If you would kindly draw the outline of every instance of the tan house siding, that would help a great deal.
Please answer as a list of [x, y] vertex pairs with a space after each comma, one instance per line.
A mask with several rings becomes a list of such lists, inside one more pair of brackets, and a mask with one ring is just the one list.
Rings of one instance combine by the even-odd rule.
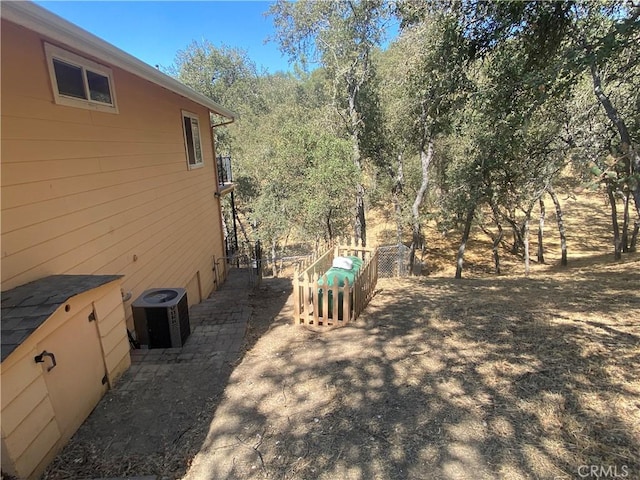
[[[54, 102], [44, 50], [45, 38], [31, 31], [3, 20], [1, 25], [2, 83], [2, 144], [1, 148], [2, 200], [2, 286], [5, 290], [51, 274], [124, 274], [123, 288], [135, 298], [149, 287], [186, 287], [199, 271], [201, 294], [205, 298], [214, 288], [213, 259], [223, 255], [219, 200], [214, 197], [216, 179], [208, 109], [194, 102], [118, 68], [112, 67], [119, 114], [106, 113], [59, 105]], [[199, 115], [204, 162], [203, 168], [188, 170], [182, 126], [182, 109]], [[65, 45], [55, 44], [99, 63], [103, 63]], [[189, 295], [190, 305], [200, 300]]]
[[[99, 381], [106, 371], [110, 385], [130, 366], [129, 344], [126, 332], [124, 312], [118, 280], [70, 298], [58, 309], [1, 363], [2, 390], [1, 409], [2, 470], [22, 478], [36, 478], [87, 417], [108, 387]], [[58, 363], [51, 371], [47, 371], [50, 362], [34, 363], [34, 357], [44, 349], [56, 355]], [[95, 312], [96, 324], [87, 320], [91, 311]], [[69, 391], [68, 384], [74, 385], [74, 391]], [[86, 355], [89, 348], [91, 355]]]

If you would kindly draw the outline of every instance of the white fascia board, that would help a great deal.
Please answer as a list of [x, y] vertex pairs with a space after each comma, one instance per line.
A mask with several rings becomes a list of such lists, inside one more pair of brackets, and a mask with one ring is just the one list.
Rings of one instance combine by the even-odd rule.
[[207, 97], [195, 91], [167, 75], [118, 48], [41, 7], [29, 1], [2, 1], [0, 8], [0, 16], [11, 22], [22, 26], [77, 50], [102, 60], [112, 66], [118, 67], [206, 107], [214, 113], [233, 120], [239, 116], [235, 113], [221, 106]]

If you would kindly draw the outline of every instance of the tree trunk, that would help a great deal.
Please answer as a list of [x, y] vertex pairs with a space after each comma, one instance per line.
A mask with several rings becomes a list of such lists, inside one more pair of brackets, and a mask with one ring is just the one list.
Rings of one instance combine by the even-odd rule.
[[278, 273], [276, 257], [276, 242], [272, 242], [271, 245], [271, 260], [273, 273], [273, 277], [278, 277]]
[[551, 197], [555, 207], [556, 211], [556, 215], [560, 239], [561, 247], [561, 266], [567, 266], [568, 262], [567, 255], [567, 246], [565, 228], [563, 219], [563, 215], [561, 205], [557, 196], [552, 188], [548, 186], [547, 190]]
[[[366, 246], [366, 228], [365, 205], [365, 190], [364, 185], [359, 181], [356, 187], [356, 202], [355, 211], [354, 234], [356, 246], [359, 244], [364, 247]], [[362, 172], [362, 164], [360, 156], [360, 151], [358, 143], [357, 135], [354, 134], [352, 140], [354, 142], [353, 147], [353, 161], [359, 172]]]
[[537, 257], [538, 263], [543, 264], [545, 263], [544, 256], [543, 238], [544, 234], [544, 227], [545, 215], [546, 211], [543, 197], [539, 198], [540, 213], [538, 230], [538, 234]]
[[[357, 169], [358, 173], [362, 173], [362, 157], [360, 147], [360, 141], [358, 133], [361, 123], [361, 117], [357, 110], [356, 99], [360, 85], [356, 82], [348, 85], [348, 107], [349, 127], [352, 146], [353, 163]], [[354, 234], [356, 246], [359, 244], [364, 247], [366, 246], [366, 227], [365, 204], [365, 189], [363, 184], [359, 181], [356, 187], [356, 200], [355, 211]]]
[[482, 230], [491, 238], [492, 242], [492, 249], [494, 264], [494, 271], [497, 275], [501, 273], [500, 264], [499, 245], [504, 235], [502, 227], [497, 221], [496, 223], [498, 230], [497, 235], [494, 235], [490, 230], [485, 228], [481, 226]]
[[360, 244], [362, 247], [366, 247], [366, 228], [365, 205], [364, 199], [365, 191], [363, 184], [358, 184], [356, 188], [356, 216], [354, 234], [355, 232], [356, 245]]
[[634, 252], [636, 251], [638, 235], [640, 231], [640, 221], [635, 221], [630, 243], [629, 252]]
[[496, 275], [501, 273], [500, 263], [499, 250], [499, 245], [503, 238], [504, 234], [501, 226], [498, 225], [499, 232], [495, 239], [493, 239], [492, 249], [495, 269]]
[[523, 227], [523, 236], [524, 254], [525, 276], [528, 277], [530, 273], [530, 255], [529, 244], [530, 230], [529, 226], [530, 218], [530, 212], [527, 212], [524, 222]]
[[257, 278], [258, 276], [258, 281], [261, 281], [263, 274], [262, 264], [263, 258], [262, 248], [260, 240], [256, 240], [254, 248], [254, 254], [256, 273]]
[[[625, 157], [624, 161], [627, 166], [625, 173], [630, 177], [635, 174], [640, 174], [640, 153], [633, 149], [630, 136], [625, 122], [609, 98], [605, 93], [602, 87], [600, 74], [594, 60], [590, 66], [593, 85], [593, 90], [596, 97], [605, 110], [608, 117], [616, 127], [621, 141], [621, 149]], [[636, 188], [633, 192], [637, 215], [640, 216], [640, 188]]]
[[519, 227], [514, 219], [515, 217], [515, 212], [512, 211], [508, 214], [512, 217], [502, 216], [510, 226], [512, 233], [512, 239], [511, 253], [516, 256], [524, 246], [523, 233], [524, 235], [524, 225]]
[[330, 245], [333, 241], [333, 234], [331, 224], [332, 209], [330, 208], [328, 213], [326, 217], [326, 225], [328, 236], [328, 242]]
[[621, 259], [621, 252], [622, 254], [620, 232], [617, 215], [617, 208], [615, 196], [613, 192], [613, 187], [607, 184], [607, 192], [611, 207], [612, 224], [614, 237], [614, 258], [617, 260]]
[[409, 263], [410, 263], [410, 271], [413, 272], [415, 261], [415, 253], [418, 248], [423, 249], [423, 239], [421, 230], [420, 213], [420, 206], [421, 206], [428, 187], [429, 177], [429, 168], [433, 155], [433, 141], [430, 139], [427, 145], [427, 150], [425, 153], [424, 148], [420, 150], [421, 168], [421, 173], [422, 177], [421, 184], [411, 208], [412, 216], [412, 240]]
[[623, 195], [623, 223], [621, 235], [621, 245], [622, 253], [628, 253], [629, 249], [629, 226], [630, 220], [629, 213], [630, 193], [628, 192]]
[[403, 233], [402, 204], [400, 197], [402, 194], [404, 186], [403, 152], [398, 155], [398, 166], [397, 173], [394, 180], [394, 184], [392, 188], [392, 194], [395, 216], [397, 241], [398, 245], [402, 243]]
[[457, 256], [456, 268], [455, 279], [462, 279], [463, 259], [466, 247], [466, 244], [468, 240], [472, 223], [474, 216], [476, 206], [474, 202], [469, 208], [466, 218], [465, 223], [463, 234], [459, 248]]
[[499, 246], [502, 241], [504, 237], [504, 231], [500, 221], [501, 216], [498, 208], [492, 200], [488, 200], [493, 214], [493, 218], [498, 230], [498, 236], [492, 236], [492, 248], [495, 270], [496, 275], [501, 273], [499, 251]]
[[396, 226], [397, 248], [398, 248], [397, 259], [397, 269], [394, 273], [400, 276], [404, 276], [404, 269], [406, 265], [404, 257], [403, 244], [403, 225], [401, 196], [404, 188], [404, 182], [403, 153], [399, 153], [397, 159], [398, 164], [393, 186], [392, 189], [392, 196], [394, 207]]
[[509, 217], [506, 218], [508, 222], [512, 228], [512, 244], [511, 253], [516, 256], [520, 251], [520, 247], [522, 244], [522, 240], [517, 224], [514, 219], [515, 219], [515, 210], [510, 209], [508, 213]]

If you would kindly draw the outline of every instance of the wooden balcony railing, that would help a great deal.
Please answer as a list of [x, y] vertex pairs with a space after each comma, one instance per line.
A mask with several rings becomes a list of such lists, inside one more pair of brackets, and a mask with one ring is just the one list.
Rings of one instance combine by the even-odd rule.
[[232, 191], [234, 186], [233, 181], [231, 165], [231, 156], [223, 156], [219, 155], [216, 160], [216, 165], [218, 180], [218, 190], [221, 195], [223, 195]]

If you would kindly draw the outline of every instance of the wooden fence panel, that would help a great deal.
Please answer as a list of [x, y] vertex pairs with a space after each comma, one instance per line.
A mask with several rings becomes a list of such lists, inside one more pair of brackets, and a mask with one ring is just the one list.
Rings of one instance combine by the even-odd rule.
[[[356, 246], [336, 246], [321, 255], [304, 270], [300, 272], [296, 271], [294, 275], [294, 324], [303, 325], [314, 330], [322, 331], [345, 325], [357, 318], [371, 300], [377, 281], [378, 274], [377, 265], [378, 257], [376, 249]], [[352, 285], [346, 278], [343, 288], [339, 286], [336, 280], [329, 286], [326, 271], [330, 268], [335, 257], [348, 255], [357, 256], [363, 259], [363, 264]], [[322, 277], [322, 285], [317, 284]], [[331, 307], [329, 300], [331, 296]]]

